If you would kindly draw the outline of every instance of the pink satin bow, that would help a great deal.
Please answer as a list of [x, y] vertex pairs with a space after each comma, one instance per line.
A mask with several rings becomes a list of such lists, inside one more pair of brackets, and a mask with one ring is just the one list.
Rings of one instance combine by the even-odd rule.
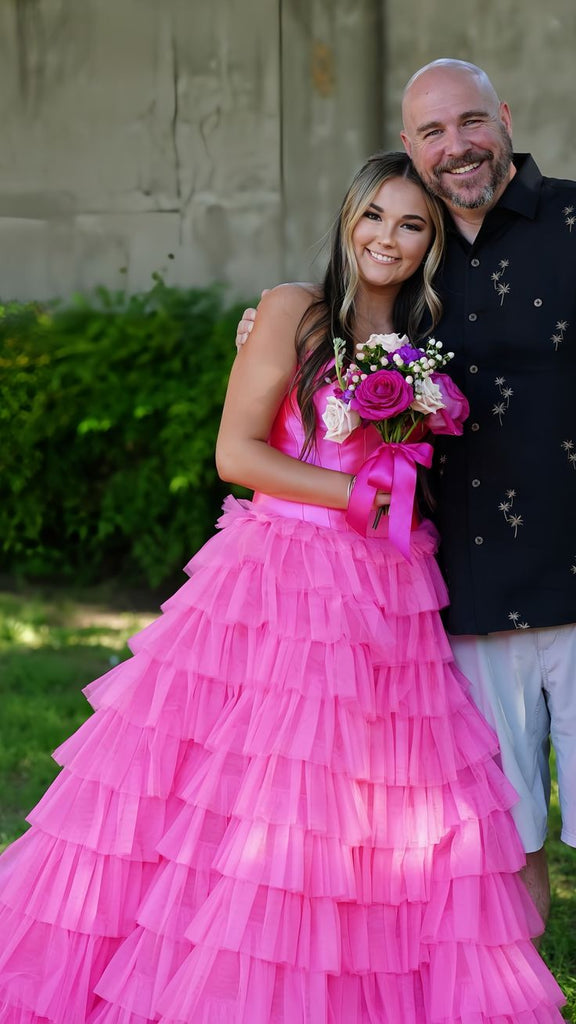
[[389, 524], [389, 538], [405, 557], [410, 561], [410, 536], [416, 481], [416, 464], [430, 467], [434, 450], [428, 442], [416, 443], [382, 443], [368, 458], [357, 472], [346, 515], [347, 522], [358, 533], [365, 537], [370, 515], [376, 515], [373, 506], [376, 490], [388, 490], [391, 495], [388, 520]]

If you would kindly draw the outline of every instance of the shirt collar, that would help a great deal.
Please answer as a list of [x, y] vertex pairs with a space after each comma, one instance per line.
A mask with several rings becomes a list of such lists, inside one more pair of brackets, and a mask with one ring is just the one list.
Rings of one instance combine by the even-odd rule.
[[514, 154], [514, 162], [516, 169], [516, 173], [498, 201], [495, 208], [504, 208], [520, 214], [532, 220], [536, 215], [543, 178], [541, 172], [530, 154]]

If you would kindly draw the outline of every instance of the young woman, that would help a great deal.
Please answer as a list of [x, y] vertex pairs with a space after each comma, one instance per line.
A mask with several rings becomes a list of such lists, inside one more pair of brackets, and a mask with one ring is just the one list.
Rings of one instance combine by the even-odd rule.
[[[346, 511], [353, 479], [381, 440], [374, 427], [358, 428], [341, 445], [325, 439], [321, 417], [334, 384], [332, 338], [343, 336], [351, 354], [371, 334], [405, 330], [415, 340], [423, 313], [434, 321], [440, 309], [431, 281], [442, 252], [442, 221], [438, 205], [424, 193], [404, 153], [375, 156], [357, 173], [339, 213], [328, 271], [322, 288], [286, 284], [265, 296], [249, 345], [238, 354], [231, 376], [217, 447], [219, 473], [256, 490], [252, 503], [227, 499], [219, 533], [191, 560], [188, 582], [164, 605], [162, 617], [132, 640], [134, 656], [86, 689], [96, 714], [55, 753], [64, 770], [29, 817], [32, 827], [0, 860], [0, 1021], [4, 1024], [385, 1024], [549, 1024], [560, 1019], [561, 993], [529, 940], [541, 925], [519, 877], [524, 854], [507, 809], [515, 797], [495, 763], [495, 738], [469, 700], [453, 663], [437, 610], [447, 598], [434, 558], [436, 534], [427, 521], [414, 522], [408, 561], [386, 537], [386, 516], [371, 537], [362, 537], [347, 526]], [[378, 491], [374, 506], [387, 505], [389, 494]]]

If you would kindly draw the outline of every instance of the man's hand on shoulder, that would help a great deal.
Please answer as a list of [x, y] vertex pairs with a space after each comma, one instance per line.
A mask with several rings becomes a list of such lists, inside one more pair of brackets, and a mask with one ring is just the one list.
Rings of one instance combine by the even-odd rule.
[[[242, 318], [238, 323], [235, 342], [238, 352], [248, 339], [250, 333], [253, 328], [257, 313], [257, 309], [250, 307], [244, 310]], [[264, 289], [261, 294], [261, 299], [266, 295], [269, 289]]]

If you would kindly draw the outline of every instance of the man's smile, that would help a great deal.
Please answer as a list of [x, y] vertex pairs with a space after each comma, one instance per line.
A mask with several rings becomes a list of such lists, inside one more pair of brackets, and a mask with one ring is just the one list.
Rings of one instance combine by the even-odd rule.
[[445, 173], [461, 175], [474, 171], [481, 166], [481, 162], [476, 162], [463, 165], [459, 167], [453, 168]]

